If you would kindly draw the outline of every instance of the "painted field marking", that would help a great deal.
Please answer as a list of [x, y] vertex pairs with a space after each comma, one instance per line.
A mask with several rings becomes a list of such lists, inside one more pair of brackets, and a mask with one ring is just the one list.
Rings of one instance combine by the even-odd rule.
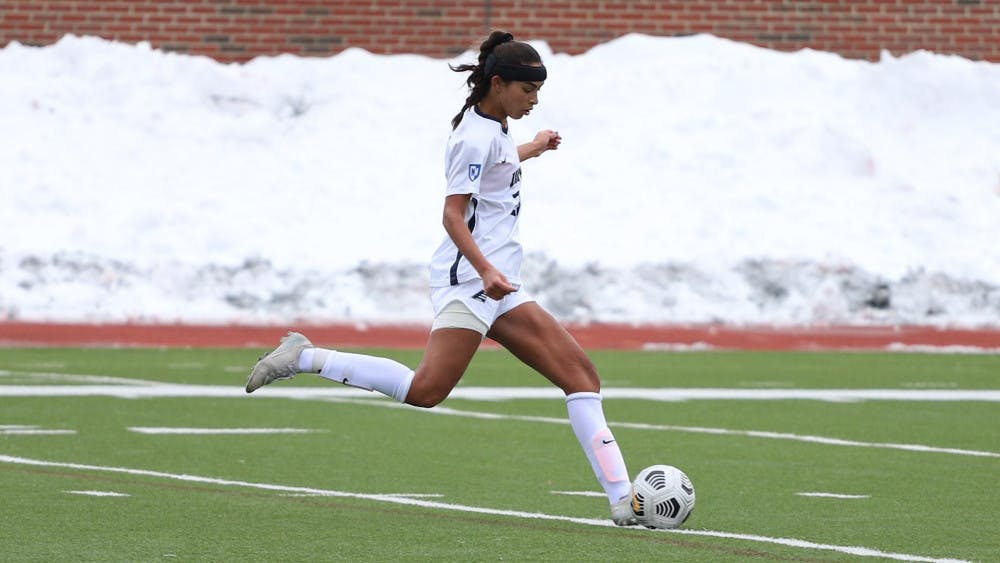
[[[214, 478], [185, 474], [175, 474], [150, 470], [49, 461], [25, 458], [0, 454], [0, 463], [116, 473], [215, 485], [248, 488], [285, 493], [314, 493], [332, 497], [349, 498], [437, 509], [516, 518], [555, 521], [602, 527], [615, 527], [609, 519], [595, 519], [454, 504], [389, 495], [370, 494], [342, 491]], [[791, 538], [780, 538], [757, 535], [706, 530], [680, 529], [649, 531], [639, 533], [663, 533], [720, 538], [771, 544], [814, 550], [830, 551], [864, 557], [877, 557], [902, 561], [937, 563], [966, 563], [963, 559], [937, 558], [884, 551], [872, 548], [826, 544]]]
[[0, 370], [0, 377], [22, 377], [28, 380], [35, 379], [55, 381], [74, 382], [90, 384], [108, 384], [131, 385], [150, 386], [161, 385], [157, 381], [101, 375], [64, 373], [62, 372], [40, 372], [34, 371]]
[[[908, 344], [900, 342], [894, 342], [882, 346], [881, 349], [887, 352], [908, 353], [988, 355], [1000, 354], [1000, 347], [986, 347], [966, 345], [938, 345]], [[645, 342], [638, 349], [645, 351], [695, 352], [702, 351], [724, 350], [726, 348], [717, 346], [701, 341], [691, 343], [663, 342]], [[853, 350], [861, 351], [878, 350], [879, 348], [866, 348], [862, 347], [856, 348], [844, 347], [837, 350], [847, 352]]]
[[159, 435], [255, 435], [278, 434], [300, 434], [325, 432], [329, 430], [321, 429], [281, 428], [193, 428], [171, 427], [126, 427], [129, 431], [142, 434]]
[[693, 343], [648, 342], [642, 344], [640, 349], [644, 351], [660, 351], [683, 352], [687, 352], [710, 351], [718, 348], [708, 343], [702, 341], [698, 341]]
[[78, 433], [74, 430], [68, 429], [45, 429], [35, 425], [0, 425], [0, 435], [72, 435]]
[[[442, 498], [446, 495], [441, 494], [431, 493], [379, 493], [377, 496], [400, 498]], [[324, 493], [287, 493], [280, 496], [293, 497], [313, 497], [336, 496]]]
[[[1000, 402], [1000, 390], [990, 389], [967, 390], [951, 389], [771, 389], [749, 388], [642, 388], [608, 387], [601, 390], [603, 398], [657, 401], [720, 400], [810, 400], [831, 402], [886, 401], [933, 402]], [[174, 384], [143, 380], [111, 379], [117, 382], [135, 381], [136, 385], [0, 385], [0, 397], [59, 397], [104, 396], [124, 398], [160, 398], [173, 397], [228, 398], [247, 397], [242, 385], [206, 385]], [[489, 387], [459, 386], [450, 393], [449, 398], [482, 401], [565, 399], [563, 393], [555, 387]], [[370, 396], [369, 392], [347, 387], [330, 385], [321, 387], [270, 387], [252, 397], [304, 399], [349, 398]], [[73, 376], [90, 378], [100, 376]]]
[[123, 493], [108, 491], [84, 490], [68, 490], [63, 493], [100, 497], [129, 497], [130, 495]]
[[600, 497], [602, 498], [606, 496], [606, 494], [601, 492], [595, 491], [549, 491], [553, 494], [573, 496], [596, 497]]
[[[937, 453], [977, 457], [1000, 458], [1000, 453], [988, 451], [947, 448], [915, 444], [864, 442], [819, 436], [777, 432], [703, 427], [697, 427], [609, 421], [608, 425], [615, 429], [624, 428], [640, 430], [669, 431], [716, 435], [753, 437], [757, 438], [786, 440], [837, 446], [877, 448], [926, 453]], [[509, 420], [569, 425], [568, 419], [525, 415], [515, 415], [463, 410], [439, 406], [418, 411], [423, 413], [450, 416], [457, 416], [485, 420]], [[371, 400], [326, 399], [333, 402], [340, 402], [369, 405], [387, 408], [412, 408], [396, 402], [376, 399]]]
[[806, 497], [828, 498], [841, 499], [866, 499], [871, 498], [871, 495], [847, 494], [816, 492], [799, 492], [795, 495]]
[[954, 345], [936, 346], [930, 345], [908, 344], [896, 342], [885, 345], [884, 350], [891, 352], [920, 353], [933, 354], [983, 354], [987, 355], [1000, 354], [1000, 348], [959, 345]]
[[[711, 400], [724, 399], [800, 399], [838, 401], [871, 400], [921, 401], [1000, 401], [1000, 390], [914, 390], [864, 389], [859, 390], [823, 389], [686, 389], [652, 388], [609, 388], [601, 390], [604, 398], [657, 400], [699, 399]], [[194, 397], [199, 398], [246, 398], [245, 390], [236, 386], [168, 384], [146, 381], [147, 385], [136, 386], [120, 385], [48, 385], [38, 386], [0, 385], [0, 397], [104, 396], [124, 398]], [[1000, 454], [996, 452], [900, 443], [876, 443], [780, 432], [619, 422], [613, 422], [612, 427], [646, 430], [682, 432], [788, 440], [829, 445], [891, 449], [916, 452], [999, 458]], [[413, 408], [385, 399], [367, 399], [372, 393], [350, 388], [331, 386], [270, 388], [259, 397], [350, 402], [388, 408]], [[477, 400], [538, 399], [563, 399], [559, 389], [539, 387], [510, 388], [476, 387], [457, 387], [449, 398]], [[568, 419], [545, 417], [513, 415], [467, 411], [438, 406], [421, 412], [493, 420], [513, 420], [560, 424], [568, 424]]]
[[938, 453], [978, 457], [1000, 458], [1000, 453], [996, 452], [953, 448], [947, 448], [917, 444], [866, 442], [819, 436], [767, 431], [721, 429], [720, 428], [686, 427], [666, 425], [655, 425], [639, 423], [614, 423], [614, 427], [639, 429], [677, 431], [684, 432], [719, 435], [742, 436], [771, 439], [777, 439], [838, 446], [889, 449], [905, 451], [928, 453]]

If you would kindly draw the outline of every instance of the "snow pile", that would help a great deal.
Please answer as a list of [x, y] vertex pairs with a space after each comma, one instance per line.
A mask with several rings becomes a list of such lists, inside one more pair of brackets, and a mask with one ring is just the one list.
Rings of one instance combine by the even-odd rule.
[[[550, 73], [538, 109], [510, 126], [516, 138], [527, 142], [539, 128], [557, 129], [564, 146], [524, 165], [522, 239], [529, 253], [524, 272], [527, 288], [560, 319], [574, 322], [1000, 325], [1000, 65], [921, 52], [871, 63], [814, 51], [780, 53], [709, 36], [661, 39], [631, 34], [578, 56], [554, 54], [537, 42]], [[426, 262], [442, 237], [443, 146], [465, 95], [463, 76], [450, 72], [446, 63], [472, 60], [472, 52], [449, 62], [411, 55], [386, 57], [352, 49], [326, 59], [280, 56], [237, 65], [89, 38], [67, 37], [51, 47], [31, 48], [12, 43], [0, 50], [0, 308], [0, 318], [25, 320], [191, 322], [429, 322]]]

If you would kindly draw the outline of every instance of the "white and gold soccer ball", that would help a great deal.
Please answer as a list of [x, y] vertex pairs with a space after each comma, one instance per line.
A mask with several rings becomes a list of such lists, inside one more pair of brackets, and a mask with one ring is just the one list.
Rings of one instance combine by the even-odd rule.
[[680, 527], [692, 513], [695, 503], [695, 492], [692, 482], [684, 472], [675, 467], [667, 465], [654, 465], [644, 469], [638, 474], [633, 483], [633, 496], [632, 505], [639, 524], [655, 529], [672, 529]]

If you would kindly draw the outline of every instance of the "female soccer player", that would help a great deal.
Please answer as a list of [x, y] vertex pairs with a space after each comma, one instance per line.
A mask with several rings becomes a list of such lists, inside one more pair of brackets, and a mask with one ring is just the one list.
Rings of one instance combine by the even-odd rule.
[[571, 335], [522, 288], [520, 276], [522, 249], [519, 239], [521, 162], [558, 148], [562, 139], [555, 131], [540, 131], [531, 142], [516, 146], [508, 131], [508, 120], [526, 116], [536, 104], [547, 73], [536, 50], [507, 33], [495, 31], [481, 44], [478, 62], [451, 68], [457, 72], [471, 72], [466, 82], [471, 91], [461, 111], [452, 120], [453, 131], [447, 144], [445, 168], [447, 182], [442, 224], [448, 234], [433, 256], [430, 275], [435, 316], [423, 359], [415, 371], [393, 360], [317, 348], [303, 335], [291, 331], [275, 350], [258, 360], [245, 386], [248, 393], [276, 380], [292, 378], [297, 373], [310, 372], [347, 385], [378, 391], [399, 401], [419, 407], [433, 407], [445, 399], [463, 375], [485, 336], [493, 339], [564, 391], [571, 425], [609, 499], [613, 521], [620, 526], [636, 523], [631, 504], [631, 484], [620, 449], [606, 422], [601, 401], [599, 377], [592, 362]]

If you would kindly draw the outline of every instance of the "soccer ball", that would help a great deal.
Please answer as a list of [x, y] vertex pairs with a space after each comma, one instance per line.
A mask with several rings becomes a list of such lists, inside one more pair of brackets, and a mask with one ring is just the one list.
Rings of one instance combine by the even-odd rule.
[[633, 483], [633, 495], [632, 504], [638, 523], [652, 529], [672, 529], [680, 527], [690, 515], [695, 505], [695, 491], [692, 483], [685, 473], [676, 467], [665, 465], [654, 465], [644, 469], [638, 474]]

